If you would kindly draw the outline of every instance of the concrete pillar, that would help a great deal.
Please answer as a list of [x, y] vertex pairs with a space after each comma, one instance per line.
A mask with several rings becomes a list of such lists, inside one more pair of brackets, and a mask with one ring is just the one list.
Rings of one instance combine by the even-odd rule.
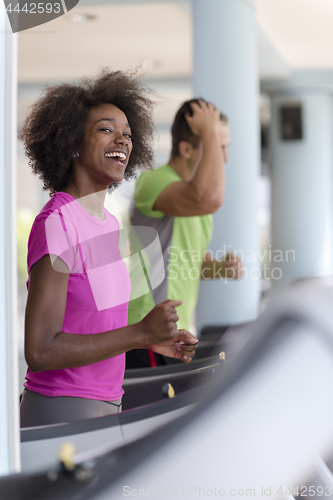
[[197, 328], [199, 333], [204, 326], [215, 325], [227, 325], [245, 322], [256, 319], [260, 294], [260, 279], [258, 215], [258, 201], [257, 197], [259, 168], [259, 89], [257, 65], [257, 49], [255, 11], [255, 2], [251, 0], [193, 0], [193, 26], [194, 46], [193, 73], [194, 95], [201, 96], [215, 103], [229, 118], [232, 144], [229, 149], [229, 162], [226, 166], [226, 192], [224, 204], [214, 216], [214, 233], [210, 248], [214, 252], [232, 249], [237, 251], [244, 259], [246, 278], [239, 282], [216, 280], [208, 282], [201, 282], [197, 312]]
[[[281, 279], [271, 281], [276, 288], [287, 285], [297, 279], [331, 274], [333, 257], [332, 241], [333, 213], [332, 173], [333, 161], [333, 101], [331, 91], [328, 86], [311, 85], [307, 83], [308, 78], [304, 78], [303, 85], [299, 83], [300, 78], [295, 78], [297, 83], [271, 90], [272, 104], [271, 142], [272, 164], [272, 251], [283, 260], [272, 264], [282, 269]], [[301, 109], [301, 139], [283, 140], [282, 133], [281, 109], [296, 106]]]
[[0, 397], [1, 401], [0, 410], [0, 476], [20, 471], [19, 401], [18, 384], [18, 345], [16, 321], [17, 315], [16, 301], [17, 297], [16, 229], [16, 218], [15, 214], [16, 204], [16, 182], [15, 178], [16, 164], [16, 140], [17, 132], [16, 115], [17, 85], [16, 62], [17, 58], [16, 49], [16, 35], [12, 35], [3, 2], [0, 2], [0, 72], [1, 76], [0, 85]]

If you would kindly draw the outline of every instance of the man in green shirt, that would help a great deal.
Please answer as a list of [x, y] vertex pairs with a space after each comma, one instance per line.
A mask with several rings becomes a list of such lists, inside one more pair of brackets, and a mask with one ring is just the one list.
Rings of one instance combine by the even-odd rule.
[[[137, 181], [131, 207], [131, 222], [133, 226], [149, 226], [157, 231], [161, 245], [164, 263], [165, 277], [161, 284], [146, 294], [130, 302], [129, 307], [129, 324], [139, 321], [157, 304], [168, 299], [177, 300], [182, 298], [183, 304], [176, 310], [179, 316], [178, 329], [190, 329], [190, 322], [197, 303], [200, 279], [226, 278], [239, 279], [242, 274], [240, 259], [230, 252], [222, 261], [214, 261], [206, 251], [212, 235], [213, 223], [211, 214], [218, 210], [223, 202], [225, 187], [225, 170], [224, 165], [228, 159], [227, 149], [230, 143], [230, 136], [227, 118], [210, 103], [203, 100], [194, 99], [184, 103], [177, 112], [172, 128], [172, 151], [168, 164], [154, 170], [143, 173]], [[130, 356], [136, 356], [134, 351]]]

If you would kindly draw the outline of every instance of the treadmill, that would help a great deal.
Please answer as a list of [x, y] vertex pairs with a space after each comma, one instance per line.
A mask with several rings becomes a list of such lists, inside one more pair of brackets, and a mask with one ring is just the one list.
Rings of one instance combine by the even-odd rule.
[[332, 395], [333, 367], [333, 284], [325, 281], [295, 288], [270, 304], [264, 313], [250, 328], [251, 339], [237, 357], [214, 382], [197, 389], [204, 399], [184, 415], [143, 437], [116, 449], [93, 450], [83, 453], [74, 453], [71, 458], [50, 469], [45, 468], [34, 474], [19, 474], [0, 479], [0, 497], [5, 500], [80, 499], [106, 500], [137, 496], [146, 497], [162, 496], [166, 497], [187, 496], [198, 499], [203, 496], [266, 497], [286, 499], [307, 497], [318, 498], [331, 498], [333, 481], [330, 468], [333, 458], [333, 400]]

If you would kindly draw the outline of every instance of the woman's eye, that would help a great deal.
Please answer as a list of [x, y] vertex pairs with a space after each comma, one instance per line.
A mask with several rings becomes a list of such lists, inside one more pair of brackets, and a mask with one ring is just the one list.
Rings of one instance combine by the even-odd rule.
[[132, 135], [128, 133], [125, 133], [124, 136], [130, 139], [132, 139]]
[[112, 130], [108, 128], [104, 128], [99, 130], [102, 130], [100, 131], [108, 132], [112, 133]]

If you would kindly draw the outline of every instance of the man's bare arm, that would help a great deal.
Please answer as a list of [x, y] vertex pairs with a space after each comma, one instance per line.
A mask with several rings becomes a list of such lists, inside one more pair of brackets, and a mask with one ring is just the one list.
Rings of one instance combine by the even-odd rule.
[[223, 155], [220, 140], [220, 130], [221, 125], [219, 109], [214, 107], [210, 104], [200, 101], [200, 105], [194, 103], [190, 103], [193, 110], [193, 116], [188, 116], [187, 121], [193, 133], [200, 137], [201, 142], [202, 154], [199, 162], [190, 181], [180, 181], [173, 183], [166, 187], [155, 202], [154, 209], [162, 212], [170, 216], [187, 216], [204, 215], [213, 213], [222, 205], [224, 196], [225, 186], [225, 173]]
[[227, 256], [221, 261], [215, 260], [211, 258], [210, 254], [207, 253], [203, 262], [202, 267], [201, 279], [207, 280], [224, 278], [231, 279], [241, 279], [244, 274], [243, 264], [240, 257], [234, 255], [232, 251], [227, 254]]

